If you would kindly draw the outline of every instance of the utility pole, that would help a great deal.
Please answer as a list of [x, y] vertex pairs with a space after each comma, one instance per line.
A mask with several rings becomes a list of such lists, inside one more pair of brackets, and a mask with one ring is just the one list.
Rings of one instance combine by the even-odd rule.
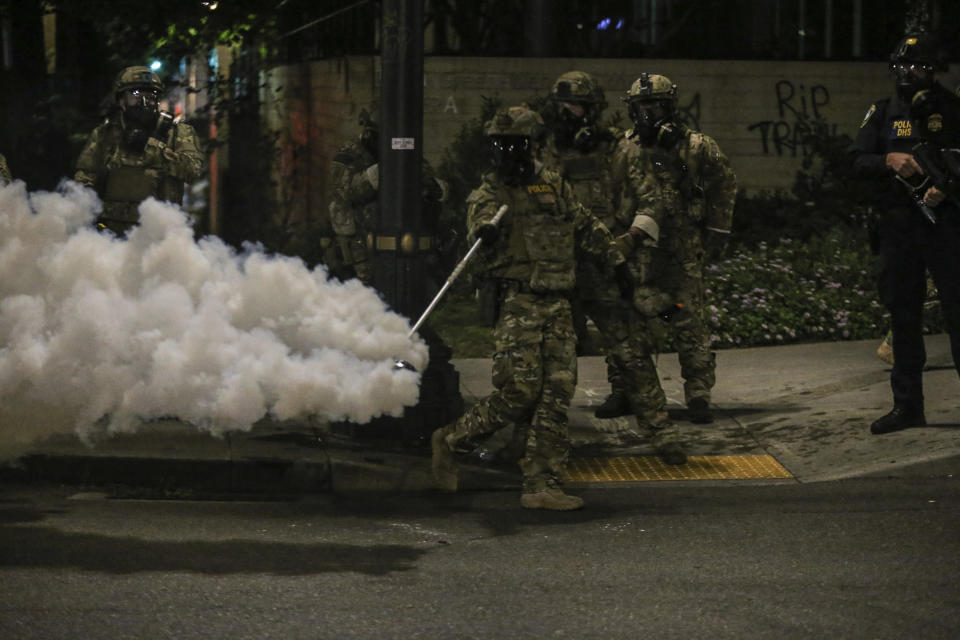
[[[373, 248], [373, 284], [395, 311], [416, 321], [432, 296], [426, 289], [425, 256], [437, 248], [436, 229], [425, 228], [423, 212], [423, 97], [424, 69], [423, 0], [382, 0], [379, 166], [379, 220]], [[377, 419], [372, 426], [378, 436], [410, 442], [426, 442], [431, 432], [458, 417], [463, 410], [463, 400], [459, 390], [459, 375], [450, 362], [451, 351], [428, 326], [419, 331], [429, 347], [431, 363], [422, 373], [418, 406], [408, 408], [403, 417]]]

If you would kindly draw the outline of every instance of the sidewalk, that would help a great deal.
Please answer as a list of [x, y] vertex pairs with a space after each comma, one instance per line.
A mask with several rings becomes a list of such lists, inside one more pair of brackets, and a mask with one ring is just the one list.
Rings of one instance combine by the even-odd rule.
[[[685, 439], [689, 454], [708, 462], [720, 456], [760, 456], [772, 459], [788, 472], [787, 478], [767, 481], [808, 483], [870, 475], [903, 473], [913, 465], [939, 460], [960, 470], [960, 381], [952, 367], [947, 335], [927, 336], [928, 370], [924, 376], [928, 426], [880, 436], [869, 434], [869, 423], [890, 409], [889, 368], [874, 355], [879, 340], [723, 350], [718, 353], [718, 382], [714, 391], [715, 423], [699, 426], [686, 421], [677, 355], [664, 354], [657, 360], [672, 415]], [[251, 431], [217, 439], [175, 420], [148, 422], [135, 434], [114, 437], [91, 448], [72, 437], [60, 437], [36, 444], [16, 469], [4, 469], [0, 477], [85, 484], [138, 486], [172, 495], [210, 492], [269, 493], [370, 490], [394, 491], [431, 489], [428, 452], [339, 439], [323, 425], [260, 423]], [[653, 461], [653, 451], [643, 439], [634, 436], [634, 419], [597, 420], [592, 412], [608, 393], [604, 361], [598, 356], [579, 360], [579, 384], [570, 409], [572, 460], [634, 457]], [[519, 477], [514, 468], [486, 464], [477, 458], [465, 459], [460, 484], [465, 489], [517, 488]], [[489, 359], [454, 360], [467, 404], [474, 402], [491, 391]]]

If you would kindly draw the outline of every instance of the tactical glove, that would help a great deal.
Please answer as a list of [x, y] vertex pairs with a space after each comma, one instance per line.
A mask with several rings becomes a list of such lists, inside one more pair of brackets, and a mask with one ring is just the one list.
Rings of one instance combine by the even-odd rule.
[[492, 224], [484, 224], [477, 230], [477, 235], [482, 241], [484, 245], [491, 246], [496, 243], [499, 236], [499, 231], [498, 227]]

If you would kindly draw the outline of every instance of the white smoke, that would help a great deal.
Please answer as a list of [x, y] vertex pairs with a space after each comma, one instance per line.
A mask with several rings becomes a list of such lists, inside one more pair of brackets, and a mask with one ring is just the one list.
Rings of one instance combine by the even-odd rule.
[[123, 240], [91, 227], [100, 203], [93, 191], [66, 180], [55, 193], [27, 193], [22, 181], [0, 188], [0, 449], [11, 450], [54, 433], [75, 432], [86, 438], [105, 432], [133, 431], [146, 419], [173, 416], [216, 434], [247, 429], [266, 415], [282, 420], [314, 415], [363, 423], [381, 414], [396, 416], [418, 400], [419, 373], [394, 368], [395, 358], [406, 360], [422, 371], [428, 359], [424, 342], [408, 338], [409, 320], [388, 310], [376, 293], [358, 282], [330, 280], [322, 267], [311, 270], [299, 259], [265, 254], [252, 248], [239, 254], [215, 237], [195, 239], [185, 214], [176, 207], [150, 199], [140, 205], [141, 223]]

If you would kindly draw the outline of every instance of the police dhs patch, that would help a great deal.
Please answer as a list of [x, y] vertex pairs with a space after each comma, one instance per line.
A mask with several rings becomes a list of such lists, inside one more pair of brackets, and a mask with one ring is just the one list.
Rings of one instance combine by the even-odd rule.
[[877, 109], [875, 104], [871, 105], [866, 113], [864, 118], [860, 126], [861, 128], [865, 126], [868, 122]]
[[928, 117], [926, 125], [926, 130], [932, 133], [940, 132], [943, 127], [943, 118], [941, 114], [933, 114]]

